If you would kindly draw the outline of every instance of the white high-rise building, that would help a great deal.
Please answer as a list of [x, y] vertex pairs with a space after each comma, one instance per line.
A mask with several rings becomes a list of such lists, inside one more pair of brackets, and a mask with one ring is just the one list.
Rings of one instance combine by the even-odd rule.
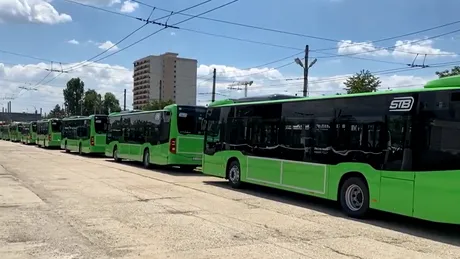
[[134, 80], [133, 93], [133, 109], [140, 109], [152, 100], [171, 100], [178, 104], [185, 105], [196, 105], [197, 85], [197, 60], [182, 58], [177, 58], [178, 54], [169, 52], [158, 56], [150, 56], [134, 61], [134, 72], [133, 76]]

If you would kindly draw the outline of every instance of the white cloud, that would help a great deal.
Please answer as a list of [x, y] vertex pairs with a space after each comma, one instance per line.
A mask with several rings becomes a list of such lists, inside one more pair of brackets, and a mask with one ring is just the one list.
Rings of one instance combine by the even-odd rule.
[[440, 49], [433, 47], [433, 40], [398, 40], [395, 44], [395, 46], [393, 54], [397, 56], [415, 56], [409, 53], [418, 53], [422, 55], [425, 54], [433, 55], [456, 56], [456, 54], [451, 52], [443, 51]]
[[444, 51], [440, 49], [433, 47], [434, 41], [432, 40], [397, 40], [393, 48], [384, 48], [376, 46], [370, 42], [353, 42], [350, 40], [343, 40], [337, 44], [338, 50], [338, 54], [343, 55], [352, 54], [356, 54], [364, 56], [383, 56], [406, 57], [415, 57], [416, 54], [423, 55], [425, 54], [432, 55], [456, 56], [456, 54], [451, 52]]
[[128, 0], [129, 1], [124, 1], [123, 4], [120, 9], [120, 12], [125, 13], [130, 13], [134, 12], [138, 7], [139, 9], [139, 4], [135, 2], [130, 1]]
[[[113, 92], [122, 105], [123, 90], [127, 88], [127, 104], [130, 109], [132, 102], [132, 70], [126, 68], [121, 66], [114, 66], [106, 64], [91, 64], [88, 66], [80, 68], [66, 74], [62, 74], [54, 80], [48, 84], [40, 85], [36, 91], [27, 91], [23, 90], [21, 95], [16, 99], [12, 101], [12, 108], [14, 112], [32, 111], [34, 105], [37, 109], [42, 108], [44, 112], [48, 112], [57, 104], [62, 104], [64, 102], [62, 92], [67, 81], [74, 77], [80, 77], [85, 83], [85, 89], [94, 89], [103, 94], [106, 92]], [[34, 87], [36, 83], [45, 77], [49, 73], [44, 68], [49, 68], [49, 64], [41, 63], [24, 65], [8, 66], [0, 63], [0, 83], [2, 86], [2, 96], [16, 96], [20, 91], [19, 87], [23, 86], [30, 87]], [[54, 72], [42, 82], [45, 83], [57, 75], [58, 73]], [[62, 65], [64, 70], [77, 64]]]
[[171, 32], [170, 34], [171, 36], [175, 36], [177, 34], [175, 32]]
[[342, 40], [337, 44], [338, 50], [338, 54], [344, 55], [349, 54], [362, 53], [359, 55], [380, 56], [386, 56], [390, 54], [388, 50], [384, 49], [379, 49], [375, 47], [372, 43], [364, 42], [353, 42], [350, 40]]
[[79, 45], [80, 44], [79, 41], [78, 41], [74, 39], [70, 40], [67, 42], [70, 44]]
[[63, 23], [73, 21], [70, 15], [64, 13], [60, 13], [50, 4], [51, 0], [0, 0], [0, 23], [26, 23], [49, 24], [49, 25], [54, 24]]
[[103, 43], [96, 43], [100, 49], [105, 50], [111, 49], [108, 51], [114, 51], [118, 50], [118, 47], [113, 45], [115, 44], [110, 41], [107, 41]]

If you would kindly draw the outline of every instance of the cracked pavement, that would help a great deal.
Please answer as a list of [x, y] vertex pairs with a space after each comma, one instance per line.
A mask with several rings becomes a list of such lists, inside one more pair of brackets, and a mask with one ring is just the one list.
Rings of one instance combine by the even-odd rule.
[[334, 258], [372, 259], [405, 258], [460, 258], [460, 232], [458, 226], [446, 226], [383, 213], [375, 213], [370, 219], [359, 221], [344, 217], [334, 203], [263, 187], [251, 186], [241, 190], [232, 190], [223, 180], [202, 175], [196, 172], [184, 172], [177, 169], [144, 169], [134, 163], [115, 163], [103, 157], [84, 157], [55, 150], [46, 150], [35, 147], [0, 141], [0, 258], [246, 258]]

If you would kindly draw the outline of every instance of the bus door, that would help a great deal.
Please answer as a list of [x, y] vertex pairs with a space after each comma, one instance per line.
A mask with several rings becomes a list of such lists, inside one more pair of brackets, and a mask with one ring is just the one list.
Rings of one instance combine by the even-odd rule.
[[[414, 182], [415, 174], [412, 170], [412, 151], [410, 143], [411, 135], [411, 123], [409, 117], [397, 116], [388, 116], [387, 121], [386, 128], [377, 129], [377, 125], [374, 125], [375, 128], [369, 129], [368, 136], [368, 140], [369, 146], [374, 147], [382, 146], [378, 149], [383, 151], [385, 154], [382, 169], [380, 172], [381, 177], [380, 192], [380, 196], [377, 205], [380, 209], [404, 215], [411, 216], [413, 212], [414, 192]], [[387, 141], [379, 144], [375, 141], [380, 138], [381, 142]]]

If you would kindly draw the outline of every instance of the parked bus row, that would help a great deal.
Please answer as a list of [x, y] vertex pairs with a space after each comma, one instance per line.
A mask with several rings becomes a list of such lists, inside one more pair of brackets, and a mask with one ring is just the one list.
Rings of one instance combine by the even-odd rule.
[[[36, 123], [36, 143], [45, 147], [59, 146], [68, 152], [91, 153], [103, 153], [117, 161], [127, 159], [142, 162], [145, 168], [152, 164], [192, 167], [201, 166], [204, 174], [228, 179], [231, 186], [237, 189], [246, 183], [256, 184], [336, 201], [348, 216], [362, 218], [372, 209], [389, 212], [436, 222], [460, 224], [460, 84], [460, 76], [454, 76], [431, 81], [419, 89], [302, 98], [278, 95], [216, 101], [206, 107], [171, 105], [157, 111], [112, 113], [108, 116], [71, 117], [61, 120], [45, 120]], [[2, 138], [17, 141], [20, 124], [13, 124], [8, 127], [2, 126]], [[21, 124], [23, 132], [33, 132], [33, 126]]]

